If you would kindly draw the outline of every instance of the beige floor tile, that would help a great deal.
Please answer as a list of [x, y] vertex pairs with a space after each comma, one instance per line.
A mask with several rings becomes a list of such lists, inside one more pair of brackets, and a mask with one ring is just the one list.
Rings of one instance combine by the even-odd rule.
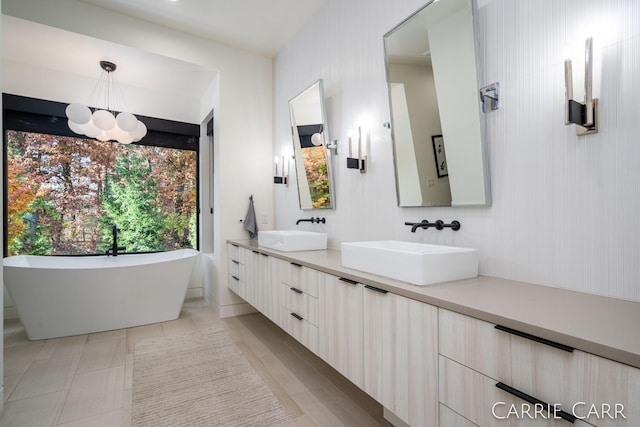
[[58, 424], [58, 427], [123, 427], [124, 410], [119, 409], [94, 416], [66, 423]]
[[52, 393], [69, 389], [79, 362], [80, 355], [37, 360], [32, 363], [22, 377], [9, 399], [11, 401]]
[[55, 426], [64, 404], [66, 395], [66, 391], [53, 393], [9, 402], [5, 404], [4, 409], [0, 414], [0, 425], [4, 427], [46, 427]]
[[[115, 426], [131, 427], [132, 405], [133, 354], [135, 343], [142, 339], [189, 332], [223, 324], [232, 338], [256, 370], [296, 419], [299, 426], [354, 425], [389, 426], [381, 417], [382, 407], [261, 314], [254, 314], [221, 320], [216, 309], [205, 299], [185, 300], [180, 319], [175, 321], [67, 338], [28, 342], [21, 326], [11, 325], [11, 333], [5, 337], [5, 368], [7, 374], [5, 378], [5, 412], [0, 414], [0, 426]], [[20, 399], [40, 388], [41, 392], [57, 388], [62, 384], [66, 384], [67, 390]], [[65, 383], [66, 373], [75, 370], [75, 375]], [[75, 368], [60, 360], [76, 360]]]
[[196, 330], [196, 326], [191, 317], [180, 317], [178, 319], [162, 323], [162, 328], [165, 336], [176, 335], [192, 332]]
[[90, 343], [96, 341], [112, 340], [119, 339], [126, 339], [126, 329], [119, 329], [110, 331], [94, 333], [89, 334], [87, 342]]
[[119, 366], [124, 366], [126, 355], [126, 340], [124, 337], [119, 339], [103, 340], [89, 342], [85, 345], [78, 368], [78, 373], [82, 373], [94, 370], [99, 370]]
[[55, 358], [56, 357], [70, 356], [82, 353], [87, 340], [87, 334], [81, 335], [50, 339], [46, 340], [45, 344], [37, 359]]
[[164, 332], [162, 328], [161, 324], [151, 324], [127, 329], [127, 354], [133, 353], [135, 344], [139, 340], [151, 337], [159, 337], [164, 336]]
[[31, 363], [35, 360], [43, 349], [45, 345], [45, 341], [35, 341], [33, 342], [28, 342], [8, 348], [4, 348], [4, 374], [5, 376], [25, 373]]
[[124, 386], [125, 390], [128, 390], [132, 388], [133, 376], [133, 354], [127, 354], [125, 358], [125, 381]]
[[4, 401], [6, 402], [9, 398], [21, 379], [23, 374], [17, 374], [15, 375], [4, 376], [3, 380], [4, 392]]
[[59, 421], [61, 423], [79, 420], [112, 411], [117, 409], [121, 409], [123, 404], [124, 382], [124, 366], [117, 367], [84, 373], [76, 375], [73, 381]]

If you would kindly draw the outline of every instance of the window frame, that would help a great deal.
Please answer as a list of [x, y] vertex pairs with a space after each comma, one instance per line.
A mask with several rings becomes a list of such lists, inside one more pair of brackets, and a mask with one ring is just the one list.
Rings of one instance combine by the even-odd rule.
[[[86, 139], [94, 139], [75, 133], [69, 129], [65, 112], [67, 104], [54, 101], [3, 93], [2, 97], [3, 109], [2, 131], [3, 163], [4, 167], [3, 174], [3, 256], [8, 257], [8, 202], [7, 131], [17, 131], [37, 133]], [[148, 130], [147, 135], [139, 141], [131, 144], [196, 151], [196, 249], [200, 251], [200, 211], [200, 152], [199, 148], [200, 130], [200, 125], [189, 123], [136, 115], [138, 119], [146, 125]], [[100, 254], [80, 254], [64, 256], [96, 256]]]

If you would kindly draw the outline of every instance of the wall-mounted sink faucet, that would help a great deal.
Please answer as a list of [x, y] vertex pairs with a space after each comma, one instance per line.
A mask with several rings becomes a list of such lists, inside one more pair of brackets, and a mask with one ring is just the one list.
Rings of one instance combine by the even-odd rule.
[[455, 220], [448, 224], [444, 223], [442, 220], [438, 220], [432, 223], [427, 220], [423, 220], [418, 223], [405, 222], [404, 224], [412, 227], [411, 232], [415, 233], [418, 228], [426, 229], [431, 228], [436, 228], [437, 230], [441, 230], [445, 228], [450, 228], [454, 231], [458, 231], [461, 227], [460, 222]]
[[119, 251], [123, 251], [127, 248], [123, 246], [118, 246], [117, 239], [117, 232], [118, 232], [116, 224], [114, 224], [116, 223], [112, 224], [112, 247], [106, 251], [106, 255], [110, 255], [117, 256]]
[[326, 223], [326, 219], [323, 217], [324, 218], [316, 217], [317, 218], [312, 217], [308, 219], [301, 219], [297, 220], [296, 225], [297, 225], [301, 222], [322, 223]]

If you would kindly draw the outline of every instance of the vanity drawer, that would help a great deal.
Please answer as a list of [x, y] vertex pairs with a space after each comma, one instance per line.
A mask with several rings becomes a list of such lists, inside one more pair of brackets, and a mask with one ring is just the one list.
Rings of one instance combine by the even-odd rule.
[[230, 274], [228, 277], [228, 288], [230, 289], [240, 297], [245, 298], [246, 296], [246, 283], [240, 280], [238, 276], [232, 275]]
[[318, 296], [318, 271], [300, 265], [295, 263], [288, 262], [284, 262], [281, 266], [281, 278], [283, 283], [301, 290], [305, 293], [317, 298]]
[[241, 248], [233, 244], [229, 243], [227, 244], [228, 252], [228, 259], [230, 260], [234, 260], [238, 261], [239, 260], [238, 256], [239, 250]]
[[315, 354], [318, 354], [319, 334], [318, 327], [309, 322], [297, 313], [290, 310], [283, 306], [281, 313], [280, 324], [283, 329]]
[[640, 370], [617, 362], [577, 350], [568, 348], [562, 349], [546, 343], [537, 342], [531, 337], [522, 337], [510, 332], [497, 329], [496, 325], [446, 310], [439, 309], [439, 353], [494, 380], [504, 383], [521, 391], [549, 403], [561, 403], [563, 409], [580, 417], [586, 417], [585, 421], [598, 426], [633, 426], [640, 421], [640, 401], [637, 397], [640, 393]]
[[[519, 398], [497, 387], [497, 381], [445, 357], [440, 356], [439, 365], [439, 398], [441, 403], [471, 423], [465, 424], [458, 418], [457, 423], [452, 425], [487, 427], [567, 427], [571, 425], [579, 427], [589, 426], [580, 420], [575, 420], [573, 424], [561, 418], [555, 418], [540, 406], [537, 411], [535, 405]], [[450, 426], [441, 419], [441, 426]]]
[[311, 296], [305, 293], [301, 290], [283, 283], [281, 286], [281, 300], [284, 306], [290, 311], [298, 314], [313, 325], [318, 326], [318, 299]]
[[478, 427], [478, 425], [473, 423], [462, 416], [441, 403], [439, 405], [439, 425], [443, 427]]

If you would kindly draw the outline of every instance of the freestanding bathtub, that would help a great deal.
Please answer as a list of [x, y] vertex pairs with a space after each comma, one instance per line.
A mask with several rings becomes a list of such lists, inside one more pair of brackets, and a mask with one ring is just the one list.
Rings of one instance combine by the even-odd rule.
[[183, 249], [174, 251], [144, 254], [127, 254], [114, 256], [12, 256], [4, 259], [4, 281], [29, 339], [33, 340], [75, 335], [123, 328], [177, 319], [180, 313], [193, 267], [199, 252], [193, 249]]

